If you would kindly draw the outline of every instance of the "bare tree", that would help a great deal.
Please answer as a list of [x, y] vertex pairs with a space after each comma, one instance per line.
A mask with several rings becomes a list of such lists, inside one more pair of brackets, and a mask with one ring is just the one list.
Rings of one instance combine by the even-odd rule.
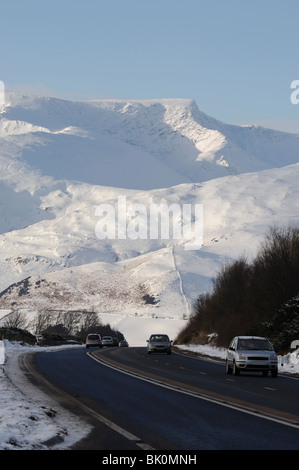
[[77, 332], [77, 335], [82, 338], [86, 336], [90, 333], [100, 331], [98, 330], [102, 327], [102, 323], [100, 319], [98, 314], [96, 312], [92, 311], [93, 312], [82, 312], [81, 319], [80, 327]]
[[26, 313], [21, 311], [15, 311], [10, 314], [9, 314], [4, 323], [5, 328], [6, 327], [11, 327], [23, 329], [26, 329], [28, 325]]
[[82, 313], [80, 312], [65, 312], [63, 316], [61, 316], [62, 322], [61, 322], [65, 328], [67, 332], [68, 335], [75, 334], [79, 327], [81, 320]]
[[38, 312], [35, 318], [32, 323], [32, 329], [34, 330], [35, 334], [41, 334], [41, 332], [45, 330], [51, 325], [52, 325], [54, 318], [54, 314], [51, 312]]

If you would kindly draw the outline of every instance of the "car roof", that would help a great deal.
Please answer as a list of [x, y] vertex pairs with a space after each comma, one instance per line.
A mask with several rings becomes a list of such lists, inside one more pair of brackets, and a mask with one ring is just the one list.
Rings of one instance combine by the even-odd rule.
[[154, 333], [149, 336], [169, 336], [165, 333]]
[[264, 339], [264, 340], [269, 338], [258, 336], [236, 336], [236, 338], [241, 339]]

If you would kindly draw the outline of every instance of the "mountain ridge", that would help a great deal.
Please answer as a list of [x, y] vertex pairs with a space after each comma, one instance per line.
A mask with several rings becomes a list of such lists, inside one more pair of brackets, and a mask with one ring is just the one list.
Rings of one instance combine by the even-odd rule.
[[[62, 178], [87, 182], [109, 186], [139, 189], [152, 189], [190, 182], [201, 182], [218, 177], [288, 165], [297, 162], [298, 139], [296, 135], [252, 126], [238, 126], [222, 123], [200, 111], [194, 100], [175, 99], [134, 101], [116, 100], [105, 100], [74, 102], [51, 98], [31, 98], [27, 96], [21, 99], [13, 95], [12, 104], [5, 107], [1, 116], [16, 128], [28, 126], [26, 134], [28, 143], [22, 139], [22, 150], [24, 154], [24, 144], [29, 146], [29, 152], [25, 152], [25, 160], [34, 167], [38, 167], [37, 156], [45, 152], [44, 158], [49, 165], [42, 169], [49, 175], [57, 179], [59, 175], [54, 170], [58, 165]], [[114, 173], [110, 161], [124, 169], [124, 161], [128, 163], [128, 167], [134, 168], [140, 182], [138, 187], [133, 175], [131, 179], [127, 178], [123, 171], [124, 186]], [[73, 163], [76, 171], [59, 166], [60, 157], [66, 159], [69, 154], [69, 166]], [[90, 165], [97, 175], [99, 180], [92, 178], [91, 172], [84, 174], [84, 164]], [[142, 164], [148, 173], [147, 178], [142, 177]], [[288, 155], [283, 157], [281, 155], [287, 144]], [[17, 144], [19, 140], [16, 133], [13, 133], [14, 140]], [[155, 165], [155, 171], [150, 172], [151, 165]], [[163, 174], [165, 181], [160, 177], [159, 172]], [[100, 156], [101, 165], [97, 164]], [[103, 178], [99, 175], [103, 171]]]

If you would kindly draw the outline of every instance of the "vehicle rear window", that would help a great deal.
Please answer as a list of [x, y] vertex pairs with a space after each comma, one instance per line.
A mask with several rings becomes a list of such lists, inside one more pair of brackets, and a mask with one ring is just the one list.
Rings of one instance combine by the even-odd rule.
[[99, 339], [99, 335], [93, 334], [94, 335], [89, 335], [88, 338], [90, 340], [98, 340]]
[[169, 339], [167, 335], [152, 335], [150, 339], [152, 341], [168, 341]]

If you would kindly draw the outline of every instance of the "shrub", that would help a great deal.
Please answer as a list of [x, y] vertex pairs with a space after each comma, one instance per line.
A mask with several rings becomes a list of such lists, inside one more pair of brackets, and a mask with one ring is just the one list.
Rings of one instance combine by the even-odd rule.
[[277, 310], [273, 316], [272, 320], [263, 325], [266, 336], [271, 336], [276, 349], [280, 351], [288, 351], [293, 340], [299, 340], [299, 294], [286, 303], [283, 306]]
[[292, 329], [299, 340], [297, 332], [299, 302], [298, 298], [299, 284], [299, 227], [281, 228], [271, 227], [254, 260], [249, 265], [243, 257], [232, 263], [224, 265], [213, 281], [211, 292], [199, 295], [194, 305], [193, 313], [187, 325], [178, 336], [176, 342], [192, 342], [195, 338], [207, 336], [213, 333], [217, 333], [217, 345], [222, 346], [227, 346], [232, 337], [238, 334], [264, 334], [277, 339], [279, 346], [290, 344], [291, 333]]
[[29, 332], [16, 327], [1, 327], [0, 330], [0, 338], [9, 340], [10, 341], [16, 341], [28, 344], [33, 345], [36, 343], [36, 337]]

